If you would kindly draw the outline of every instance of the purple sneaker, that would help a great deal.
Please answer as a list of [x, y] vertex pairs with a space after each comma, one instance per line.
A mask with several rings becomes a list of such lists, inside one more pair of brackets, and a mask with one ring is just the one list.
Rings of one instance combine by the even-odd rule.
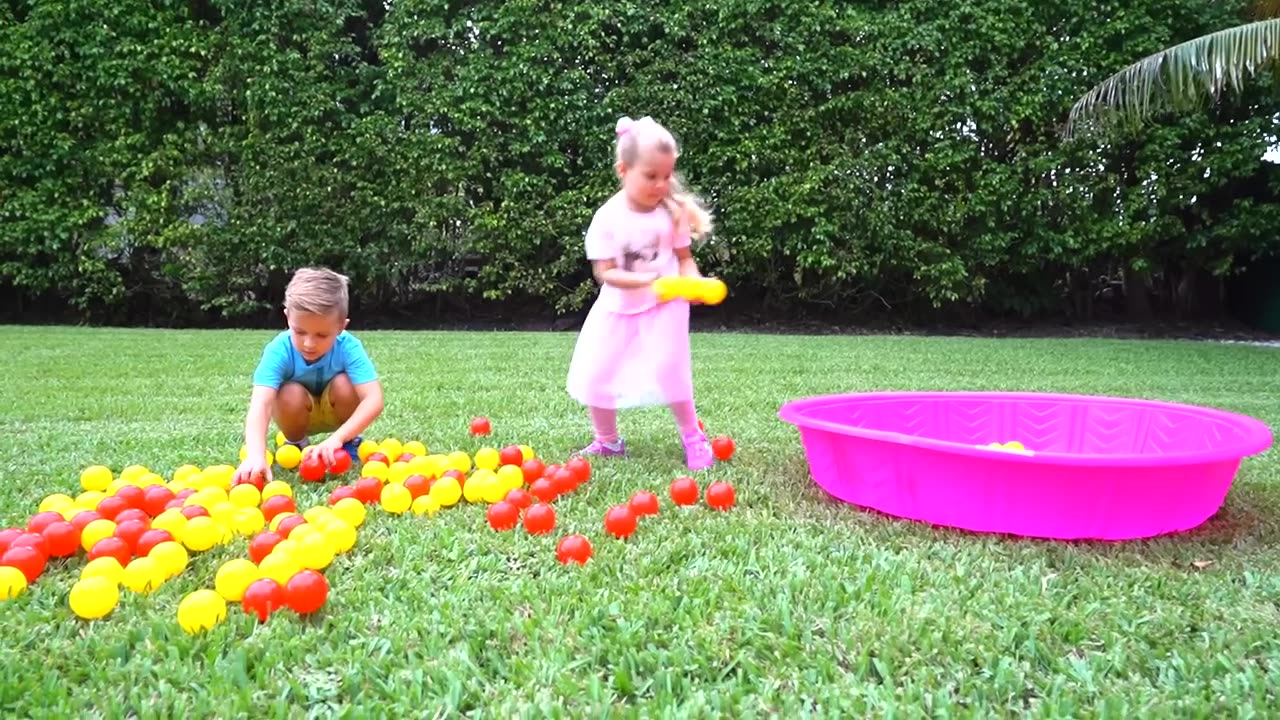
[[613, 444], [606, 444], [595, 438], [588, 446], [577, 452], [576, 455], [624, 456], [626, 455], [625, 441], [621, 440]]
[[697, 432], [684, 437], [683, 441], [686, 453], [686, 461], [688, 469], [693, 471], [707, 469], [714, 465], [715, 460], [712, 448], [705, 434], [701, 432]]

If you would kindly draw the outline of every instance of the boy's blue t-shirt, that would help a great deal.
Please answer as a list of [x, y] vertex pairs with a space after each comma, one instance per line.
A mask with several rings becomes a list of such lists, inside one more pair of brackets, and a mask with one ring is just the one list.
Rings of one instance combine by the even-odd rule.
[[300, 383], [314, 395], [319, 396], [336, 374], [345, 372], [354, 386], [377, 380], [375, 369], [361, 342], [345, 330], [340, 333], [330, 351], [313, 363], [308, 363], [292, 344], [289, 330], [284, 330], [267, 344], [253, 378], [254, 385], [268, 386], [278, 390], [283, 383], [291, 381]]

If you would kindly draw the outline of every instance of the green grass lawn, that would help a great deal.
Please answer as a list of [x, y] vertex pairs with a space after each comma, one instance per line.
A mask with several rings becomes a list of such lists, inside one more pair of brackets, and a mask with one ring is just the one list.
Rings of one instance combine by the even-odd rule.
[[[1265, 713], [1280, 689], [1280, 465], [1274, 453], [1247, 460], [1223, 510], [1203, 528], [1184, 536], [1124, 544], [1058, 543], [974, 535], [899, 521], [831, 501], [809, 480], [797, 433], [775, 417], [780, 404], [799, 395], [875, 389], [1004, 389], [1119, 394], [1218, 406], [1280, 424], [1280, 350], [1178, 342], [696, 335], [694, 345], [699, 410], [711, 432], [732, 435], [739, 454], [707, 475], [734, 483], [740, 504], [729, 513], [672, 508], [664, 489], [684, 468], [670, 414], [658, 408], [621, 415], [632, 458], [598, 463], [592, 481], [557, 504], [561, 522], [552, 536], [492, 532], [480, 506], [461, 505], [428, 518], [371, 511], [355, 548], [326, 570], [333, 592], [320, 615], [304, 621], [285, 611], [261, 626], [233, 606], [228, 620], [204, 636], [185, 635], [175, 621], [179, 598], [211, 583], [220, 562], [247, 554], [245, 540], [193, 557], [189, 569], [148, 597], [127, 593], [106, 621], [80, 622], [67, 609], [67, 594], [84, 560], [55, 563], [26, 594], [0, 605], [0, 703], [4, 716], [281, 717], [353, 711], [394, 717], [470, 713], [492, 716], [967, 716], [971, 715], [1223, 717]], [[89, 464], [143, 464], [167, 476], [180, 464], [236, 463], [252, 369], [270, 332], [0, 328], [5, 366], [0, 405], [0, 526], [23, 524], [47, 493], [78, 492], [78, 472]], [[493, 418], [492, 444], [529, 443], [544, 457], [557, 462], [590, 439], [586, 415], [562, 390], [574, 334], [361, 333], [383, 377], [389, 405], [370, 435], [423, 441], [432, 452], [480, 447], [466, 429], [474, 414]], [[643, 487], [663, 497], [662, 511], [625, 543], [602, 533], [603, 512]], [[560, 566], [553, 555], [557, 538], [581, 531], [595, 543], [595, 557], [586, 567]], [[328, 489], [298, 488], [300, 509], [324, 500]]]

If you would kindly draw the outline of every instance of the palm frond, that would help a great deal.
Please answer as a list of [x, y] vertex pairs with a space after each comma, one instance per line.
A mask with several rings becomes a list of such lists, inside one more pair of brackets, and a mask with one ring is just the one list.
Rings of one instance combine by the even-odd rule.
[[1224, 89], [1239, 90], [1247, 78], [1275, 62], [1280, 55], [1280, 19], [1270, 19], [1231, 28], [1200, 37], [1151, 55], [1127, 67], [1093, 88], [1076, 102], [1070, 113], [1065, 133], [1069, 138], [1077, 127], [1140, 122], [1158, 110], [1196, 107], [1208, 96], [1216, 101]]

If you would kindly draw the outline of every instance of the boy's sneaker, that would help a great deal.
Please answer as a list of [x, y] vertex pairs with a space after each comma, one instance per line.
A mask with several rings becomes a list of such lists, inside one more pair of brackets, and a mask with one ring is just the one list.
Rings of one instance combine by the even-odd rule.
[[357, 436], [357, 437], [343, 444], [343, 448], [349, 455], [353, 464], [357, 464], [360, 462], [359, 455], [359, 447], [363, 440], [362, 436]]
[[689, 470], [701, 470], [709, 468], [714, 465], [715, 460], [712, 448], [705, 434], [700, 431], [683, 437], [683, 441], [686, 453], [686, 462]]
[[301, 439], [296, 441], [292, 440], [286, 440], [286, 445], [292, 445], [296, 447], [300, 450], [303, 450], [311, 444], [309, 437], [304, 437]]
[[624, 456], [626, 455], [625, 441], [621, 440], [615, 443], [605, 443], [595, 438], [592, 443], [576, 453], [576, 455]]

